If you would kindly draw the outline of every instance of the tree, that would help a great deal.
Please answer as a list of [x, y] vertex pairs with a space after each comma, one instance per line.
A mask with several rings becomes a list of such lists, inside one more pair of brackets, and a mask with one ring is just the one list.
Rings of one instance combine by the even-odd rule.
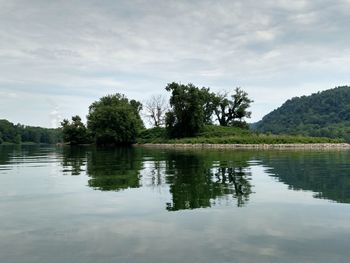
[[144, 124], [140, 115], [141, 109], [142, 111], [143, 106], [141, 102], [134, 100], [130, 100], [130, 104], [132, 107], [134, 111], [135, 116], [137, 120], [137, 129], [139, 130], [144, 128]]
[[15, 137], [14, 142], [17, 144], [21, 144], [22, 140], [21, 139], [21, 135], [19, 134], [18, 133]]
[[201, 90], [202, 93], [204, 98], [204, 103], [203, 107], [204, 115], [204, 124], [211, 125], [209, 124], [213, 124], [212, 116], [217, 106], [217, 101], [216, 94], [211, 92], [209, 88], [204, 88], [204, 86]]
[[250, 118], [251, 113], [248, 109], [253, 101], [248, 98], [248, 93], [244, 91], [240, 88], [236, 88], [234, 93], [231, 97], [231, 101], [228, 97], [228, 92], [217, 94], [214, 102], [216, 106], [214, 111], [221, 126], [232, 126], [238, 123], [244, 123], [243, 118]]
[[15, 137], [17, 133], [16, 126], [12, 123], [6, 120], [0, 120], [0, 133], [1, 131], [3, 141], [8, 142], [15, 142]]
[[204, 111], [207, 88], [200, 89], [191, 84], [186, 85], [180, 84], [174, 82], [167, 85], [166, 90], [172, 93], [170, 99], [170, 103], [171, 109], [166, 115], [166, 126], [169, 136], [173, 138], [180, 137], [191, 137], [196, 135], [203, 127], [205, 123], [205, 115]]
[[72, 121], [70, 122], [66, 119], [65, 119], [61, 122], [63, 138], [63, 141], [71, 144], [72, 145], [82, 144], [90, 142], [89, 141], [89, 137], [88, 132], [86, 127], [81, 120], [81, 118], [77, 115], [72, 117]]
[[165, 114], [168, 108], [165, 96], [161, 95], [153, 95], [150, 99], [145, 102], [144, 106], [146, 114], [145, 115], [148, 119], [150, 124], [155, 127], [160, 127], [164, 125], [165, 125]]
[[98, 101], [94, 102], [89, 108], [89, 113], [87, 117], [88, 121], [88, 128], [97, 144], [101, 145], [122, 144], [130, 144], [135, 142], [138, 131], [143, 127], [143, 124], [139, 113], [142, 108], [142, 104], [134, 100], [129, 101], [124, 95], [116, 93], [118, 94], [103, 97]]

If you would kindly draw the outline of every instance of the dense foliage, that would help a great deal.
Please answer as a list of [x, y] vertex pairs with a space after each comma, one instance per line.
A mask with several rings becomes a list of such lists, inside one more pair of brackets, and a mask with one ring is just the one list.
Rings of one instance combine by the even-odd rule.
[[203, 127], [206, 119], [204, 107], [205, 107], [208, 90], [204, 88], [200, 89], [191, 84], [186, 85], [180, 84], [174, 82], [167, 85], [166, 90], [171, 92], [170, 103], [171, 109], [166, 115], [166, 126], [170, 137], [174, 138], [181, 137], [191, 137], [196, 135]]
[[310, 96], [297, 97], [287, 101], [279, 108], [266, 115], [256, 126], [256, 130], [263, 132], [269, 132], [277, 134], [298, 134], [312, 136], [318, 136], [334, 138], [343, 138], [350, 141], [350, 87], [344, 86], [320, 92], [319, 92]]
[[141, 103], [134, 100], [129, 101], [123, 94], [116, 94], [103, 97], [98, 101], [94, 102], [89, 108], [89, 113], [87, 117], [88, 121], [88, 129], [97, 145], [125, 144], [130, 144], [136, 141], [136, 137], [139, 130], [144, 127], [139, 113], [142, 107]]
[[90, 142], [91, 140], [89, 134], [89, 133], [86, 127], [82, 122], [80, 117], [78, 116], [74, 116], [73, 115], [71, 123], [66, 119], [65, 118], [62, 122], [61, 121], [63, 138], [64, 142], [67, 142], [72, 145], [85, 144]]
[[236, 88], [234, 94], [229, 94], [228, 92], [216, 94], [211, 92], [209, 88], [199, 88], [191, 84], [184, 85], [173, 82], [166, 87], [167, 91], [171, 92], [170, 103], [171, 109], [166, 115], [166, 127], [170, 138], [176, 138], [191, 137], [195, 136], [202, 131], [204, 125], [212, 124], [214, 123], [213, 118], [214, 114], [220, 126], [232, 126], [244, 128], [249, 128], [243, 118], [250, 118], [251, 112], [248, 111], [252, 100], [248, 98], [248, 94], [240, 88]]
[[0, 143], [14, 143], [18, 144], [23, 143], [34, 143], [53, 144], [61, 141], [61, 134], [60, 130], [56, 129], [50, 129], [38, 127], [26, 126], [19, 124], [16, 125], [6, 120], [0, 120]]

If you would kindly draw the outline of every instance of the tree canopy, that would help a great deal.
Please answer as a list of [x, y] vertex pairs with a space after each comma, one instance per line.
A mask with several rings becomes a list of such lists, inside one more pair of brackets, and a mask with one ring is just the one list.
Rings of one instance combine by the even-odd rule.
[[91, 133], [93, 138], [97, 144], [101, 145], [120, 144], [130, 144], [135, 142], [138, 131], [144, 126], [139, 113], [142, 108], [142, 104], [134, 100], [129, 101], [123, 94], [115, 94], [103, 97], [98, 101], [94, 102], [89, 108], [89, 113], [87, 117], [88, 122], [87, 124], [88, 128]]
[[213, 124], [213, 114], [221, 126], [233, 126], [248, 127], [243, 118], [249, 118], [251, 113], [248, 109], [253, 101], [248, 98], [248, 94], [240, 88], [236, 88], [234, 93], [229, 97], [229, 92], [216, 94], [211, 92], [209, 88], [199, 88], [191, 84], [184, 85], [173, 82], [166, 87], [167, 91], [171, 92], [170, 103], [171, 109], [166, 115], [166, 127], [171, 138], [190, 137], [194, 136], [200, 132], [205, 124]]
[[200, 89], [192, 84], [183, 85], [174, 82], [167, 85], [166, 90], [171, 92], [170, 103], [171, 109], [166, 115], [166, 126], [170, 137], [191, 137], [196, 135], [203, 127], [206, 119], [205, 112], [205, 107], [208, 90], [204, 88]]
[[240, 88], [236, 88], [234, 93], [230, 96], [231, 98], [227, 97], [230, 95], [226, 92], [217, 94], [214, 100], [215, 109], [214, 109], [216, 117], [219, 122], [221, 126], [234, 126], [238, 120], [238, 122], [242, 122], [243, 118], [250, 118], [251, 113], [248, 109], [253, 101], [248, 98], [248, 93], [244, 91]]
[[78, 115], [72, 117], [72, 121], [70, 122], [66, 119], [65, 118], [62, 122], [61, 121], [63, 138], [64, 142], [67, 142], [71, 144], [71, 145], [75, 145], [89, 143], [90, 141], [89, 135], [86, 126], [82, 123], [81, 119]]

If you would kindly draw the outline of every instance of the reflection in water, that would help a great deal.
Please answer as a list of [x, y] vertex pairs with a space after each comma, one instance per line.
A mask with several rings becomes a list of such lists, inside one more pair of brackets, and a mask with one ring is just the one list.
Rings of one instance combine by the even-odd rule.
[[81, 173], [86, 162], [86, 172], [89, 177], [88, 185], [96, 190], [109, 191], [117, 191], [130, 188], [138, 188], [143, 186], [160, 187], [168, 185], [172, 201], [166, 203], [166, 210], [171, 211], [210, 207], [218, 201], [224, 200], [229, 203], [235, 200], [237, 207], [243, 206], [249, 201], [249, 196], [252, 192], [250, 181], [251, 175], [248, 168], [249, 155], [230, 155], [218, 161], [218, 155], [210, 152], [203, 153], [197, 152], [165, 151], [159, 151], [134, 148], [100, 149], [72, 148], [63, 149], [63, 163], [64, 171], [70, 171], [73, 176]]
[[[167, 175], [167, 182], [170, 186], [170, 191], [172, 195], [172, 203], [167, 203], [167, 210], [174, 211], [184, 209], [189, 209], [209, 207], [222, 197], [232, 196], [237, 199], [237, 206], [242, 206], [245, 202], [249, 200], [249, 195], [251, 192], [251, 186], [249, 180], [250, 173], [243, 168], [242, 163], [238, 164], [234, 161], [227, 162], [223, 161], [219, 161], [218, 167], [213, 167], [214, 160], [212, 155], [208, 155], [191, 153], [179, 153], [173, 152], [168, 155]], [[249, 165], [245, 161], [245, 167]]]
[[[350, 203], [350, 152], [237, 151], [197, 150], [182, 151], [139, 149], [115, 149], [32, 147], [0, 147], [0, 262], [24, 262], [28, 263], [45, 262], [57, 263], [66, 262], [143, 262], [264, 262], [348, 262], [350, 230], [347, 220], [350, 216], [350, 206], [313, 199], [310, 193], [301, 193], [293, 190], [312, 190], [316, 198], [325, 198], [344, 203]], [[235, 206], [244, 207], [233, 211]]]
[[88, 182], [89, 186], [95, 189], [106, 191], [115, 191], [130, 188], [136, 188], [140, 187], [140, 171], [143, 164], [140, 156], [140, 152], [133, 148], [100, 149], [95, 148], [90, 151], [87, 160], [87, 173], [91, 178]]
[[271, 153], [267, 152], [261, 155], [261, 159], [266, 167], [271, 176], [288, 185], [290, 189], [297, 190], [310, 190], [316, 193], [314, 195], [315, 198], [328, 199], [342, 203], [350, 203], [350, 152], [346, 151], [314, 152], [309, 152], [289, 152]]
[[293, 190], [306, 190], [313, 191], [315, 198], [327, 199], [343, 203], [350, 203], [350, 152], [346, 151], [226, 151], [205, 150], [197, 151], [164, 150], [133, 148], [101, 149], [86, 147], [67, 147], [59, 148], [32, 146], [0, 146], [0, 171], [9, 170], [22, 163], [39, 165], [59, 160], [64, 172], [72, 175], [87, 174], [90, 178], [87, 184], [94, 189], [104, 191], [118, 191], [129, 188], [152, 187], [167, 187], [171, 195], [171, 200], [165, 204], [167, 210], [172, 211], [210, 207], [220, 202], [233, 203], [239, 207], [246, 205], [253, 191], [253, 187], [251, 183], [250, 161], [254, 160], [264, 166], [269, 175], [286, 184]]
[[0, 145], [0, 170], [4, 170], [13, 169], [15, 165], [20, 165], [25, 163], [30, 164], [37, 166], [44, 166], [48, 163], [56, 163], [57, 159], [57, 153], [59, 152], [53, 151], [53, 147], [42, 147], [38, 145], [23, 146], [19, 145]]
[[86, 164], [86, 162], [87, 152], [85, 147], [64, 147], [63, 149], [62, 156], [62, 160], [63, 172], [70, 172], [72, 176], [73, 175], [80, 175], [82, 171], [83, 173], [85, 170], [83, 169]]
[[[172, 201], [166, 204], [167, 210], [172, 211], [187, 209], [210, 207], [220, 200], [235, 200], [237, 207], [244, 206], [249, 200], [252, 190], [252, 186], [250, 182], [249, 161], [257, 160], [263, 164], [270, 175], [289, 186], [292, 190], [312, 190], [315, 198], [329, 199], [337, 202], [350, 203], [350, 153], [345, 151], [334, 152], [296, 151], [262, 151], [258, 152], [248, 151], [182, 151], [139, 149], [94, 149], [84, 148], [77, 150], [69, 148], [63, 151], [64, 167], [70, 166], [72, 174], [80, 174], [87, 160], [87, 173], [91, 178], [88, 185], [96, 189], [106, 191], [140, 187], [146, 185], [142, 183], [142, 177], [151, 179], [151, 183], [147, 185], [154, 187], [168, 185], [172, 196]], [[148, 164], [148, 170], [143, 170], [146, 160]]]
[[237, 200], [237, 206], [240, 207], [244, 205], [249, 200], [249, 196], [252, 192], [251, 187], [252, 189], [252, 187], [249, 181], [251, 180], [250, 176], [250, 172], [245, 172], [244, 168], [242, 167], [234, 168], [236, 167], [220, 167], [215, 174], [219, 181], [221, 181], [223, 185], [224, 184], [232, 185], [234, 188], [233, 195]]

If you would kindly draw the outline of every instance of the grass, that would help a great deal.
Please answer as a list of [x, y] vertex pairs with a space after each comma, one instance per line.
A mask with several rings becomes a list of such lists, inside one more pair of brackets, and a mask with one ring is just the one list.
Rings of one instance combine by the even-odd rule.
[[303, 144], [318, 143], [341, 143], [345, 141], [342, 139], [335, 139], [320, 137], [312, 137], [297, 135], [278, 135], [258, 133], [245, 129], [233, 127], [224, 127], [212, 125], [204, 128], [202, 132], [195, 137], [188, 138], [172, 139], [167, 138], [165, 128], [154, 128], [145, 130], [141, 132], [136, 143], [144, 144], [145, 143], [150, 143], [154, 144], [156, 143], [179, 144], [288, 144], [299, 143]]

